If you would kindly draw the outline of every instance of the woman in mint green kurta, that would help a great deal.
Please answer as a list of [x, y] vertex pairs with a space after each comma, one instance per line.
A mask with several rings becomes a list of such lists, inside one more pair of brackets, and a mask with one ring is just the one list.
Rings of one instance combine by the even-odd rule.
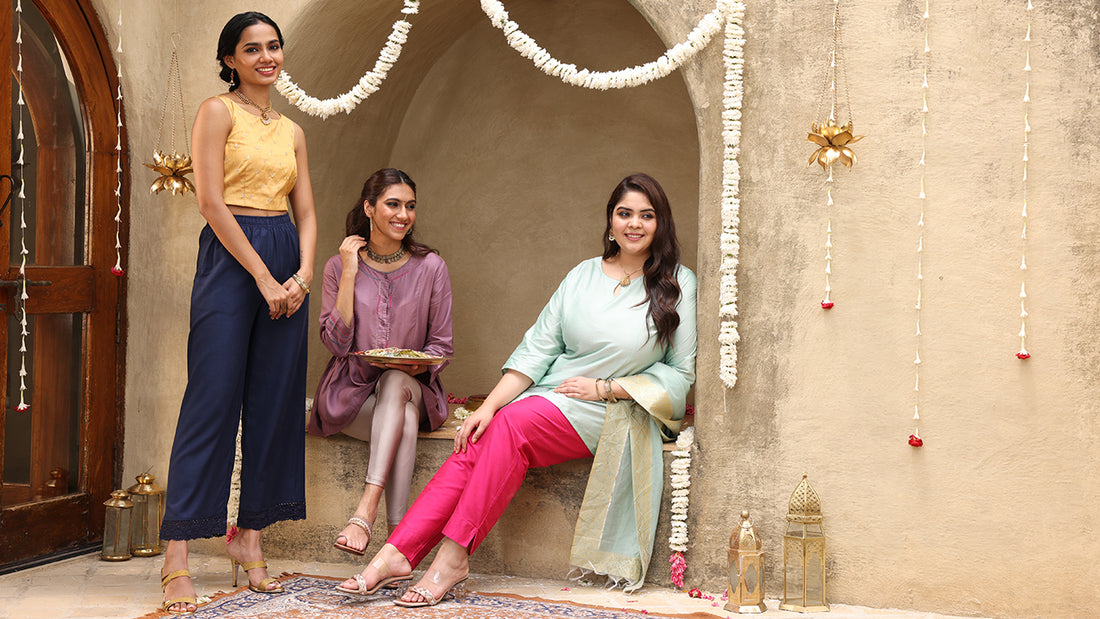
[[694, 273], [679, 264], [679, 248], [667, 198], [657, 181], [646, 175], [636, 174], [621, 180], [608, 201], [604, 256], [586, 260], [570, 271], [503, 368], [503, 376], [482, 404], [456, 432], [454, 451], [422, 492], [378, 554], [362, 572], [343, 584], [342, 590], [371, 594], [386, 583], [409, 579], [413, 569], [442, 539], [442, 545], [422, 579], [395, 603], [405, 606], [433, 606], [455, 586], [461, 586], [469, 572], [468, 558], [501, 515], [529, 469], [596, 455], [577, 523], [570, 562], [584, 573], [604, 574], [630, 591], [641, 586], [651, 556], [663, 482], [662, 439], [674, 439], [685, 410], [685, 397], [695, 379], [696, 327], [696, 283]]

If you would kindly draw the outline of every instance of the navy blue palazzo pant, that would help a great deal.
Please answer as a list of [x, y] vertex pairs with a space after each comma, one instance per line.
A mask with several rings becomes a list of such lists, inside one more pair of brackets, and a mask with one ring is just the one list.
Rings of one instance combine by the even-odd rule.
[[[304, 420], [308, 309], [308, 298], [293, 316], [271, 320], [267, 304], [250, 275], [207, 227], [202, 230], [192, 295], [188, 355], [188, 380], [173, 442], [167, 487], [166, 509], [161, 531], [162, 539], [181, 540], [220, 536], [226, 532], [227, 505], [235, 454], [235, 439], [239, 419], [242, 425], [242, 462], [240, 501], [237, 523], [241, 528], [260, 529], [280, 520], [305, 519], [304, 478]], [[283, 283], [300, 267], [299, 239], [289, 215], [269, 217], [235, 216], [241, 228], [276, 280]]]

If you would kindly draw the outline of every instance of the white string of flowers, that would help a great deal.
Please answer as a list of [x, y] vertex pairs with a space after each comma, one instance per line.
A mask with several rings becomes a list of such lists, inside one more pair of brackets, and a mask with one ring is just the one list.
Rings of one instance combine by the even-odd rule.
[[928, 70], [930, 62], [929, 25], [930, 16], [929, 7], [929, 0], [925, 0], [925, 7], [923, 18], [924, 37], [921, 124], [921, 136], [922, 152], [918, 164], [920, 168], [920, 190], [918, 198], [920, 202], [920, 212], [918, 222], [917, 268], [916, 272], [917, 288], [916, 300], [914, 308], [916, 319], [914, 371], [914, 395], [913, 414], [914, 432], [909, 436], [908, 443], [916, 448], [924, 445], [919, 433], [920, 407], [920, 373], [921, 361], [920, 354], [922, 341], [921, 324], [923, 281], [923, 243], [927, 197], [925, 183], [928, 105]]
[[26, 368], [28, 325], [26, 303], [28, 299], [26, 269], [28, 250], [26, 244], [26, 233], [27, 229], [26, 218], [25, 182], [23, 109], [25, 105], [22, 87], [23, 79], [22, 34], [22, 12], [21, 0], [17, 0], [15, 9], [17, 26], [17, 80], [18, 96], [17, 100], [18, 116], [18, 157], [15, 165], [19, 171], [19, 187], [17, 196], [19, 201], [20, 219], [20, 243], [19, 294], [18, 305], [21, 331], [20, 338], [19, 402], [14, 409], [21, 412], [27, 410], [31, 407], [26, 401], [26, 382], [27, 372]]
[[691, 453], [694, 437], [694, 427], [688, 427], [679, 434], [676, 443], [676, 449], [670, 453], [675, 457], [671, 464], [670, 483], [672, 490], [670, 500], [671, 522], [671, 534], [669, 538], [669, 547], [672, 552], [670, 557], [672, 582], [678, 587], [683, 587], [683, 574], [686, 564], [682, 554], [687, 551], [689, 539], [687, 521], [687, 513], [689, 504]]
[[122, 171], [121, 162], [122, 156], [121, 139], [122, 123], [121, 112], [123, 97], [121, 88], [122, 78], [122, 48], [123, 26], [122, 1], [120, 0], [118, 10], [118, 42], [116, 50], [117, 54], [117, 92], [116, 99], [117, 103], [116, 110], [117, 119], [116, 124], [116, 187], [114, 193], [116, 201], [116, 213], [114, 219], [116, 226], [116, 261], [111, 273], [121, 277], [125, 273], [122, 267], [121, 258], [121, 221], [122, 211], [121, 207], [122, 191]]
[[737, 344], [740, 338], [736, 320], [737, 315], [738, 287], [736, 274], [739, 258], [740, 167], [739, 162], [741, 134], [741, 111], [744, 91], [743, 80], [745, 34], [743, 27], [745, 3], [738, 1], [720, 1], [719, 7], [723, 8], [726, 20], [723, 56], [725, 71], [723, 89], [722, 135], [723, 139], [723, 173], [721, 203], [721, 216], [722, 230], [720, 238], [721, 258], [720, 268], [719, 317], [721, 321], [719, 335], [719, 375], [727, 388], [733, 388], [737, 378]]
[[1022, 190], [1023, 195], [1021, 244], [1021, 258], [1020, 267], [1021, 275], [1021, 283], [1019, 295], [1020, 303], [1020, 329], [1018, 335], [1020, 339], [1020, 350], [1015, 355], [1022, 360], [1027, 359], [1031, 356], [1026, 347], [1026, 325], [1028, 314], [1025, 303], [1026, 297], [1026, 273], [1027, 233], [1028, 213], [1027, 209], [1028, 189], [1028, 165], [1031, 127], [1029, 121], [1031, 64], [1030, 59], [1032, 17], [1033, 5], [1031, 0], [1027, 0], [1026, 10], [1027, 20], [1027, 31], [1024, 39], [1025, 43], [1025, 65], [1023, 69], [1025, 76], [1025, 92], [1023, 97], [1024, 111], [1024, 128]]
[[565, 63], [555, 58], [532, 38], [520, 30], [519, 25], [510, 19], [502, 3], [497, 0], [481, 0], [481, 7], [493, 25], [503, 31], [509, 45], [524, 57], [533, 61], [535, 66], [547, 74], [561, 79], [564, 83], [574, 86], [602, 90], [639, 86], [664, 77], [676, 70], [699, 51], [708, 45], [713, 36], [722, 29], [727, 2], [720, 0], [715, 9], [703, 17], [685, 40], [672, 47], [658, 58], [643, 65], [615, 71], [594, 71], [587, 69], [579, 69], [573, 64]]
[[[293, 105], [307, 114], [325, 119], [341, 111], [348, 115], [360, 103], [379, 90], [389, 71], [399, 58], [412, 26], [410, 22], [404, 17], [394, 23], [392, 30], [372, 70], [368, 71], [349, 91], [334, 98], [322, 100], [308, 95], [293, 81], [289, 73], [283, 71], [275, 87]], [[419, 4], [418, 0], [404, 0], [404, 7], [401, 12], [406, 16], [418, 14]]]

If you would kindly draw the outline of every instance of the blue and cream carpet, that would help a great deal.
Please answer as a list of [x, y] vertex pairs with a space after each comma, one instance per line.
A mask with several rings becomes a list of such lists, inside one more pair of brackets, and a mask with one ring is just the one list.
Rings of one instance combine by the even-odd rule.
[[[525, 598], [503, 594], [481, 594], [471, 590], [463, 602], [455, 601], [449, 596], [436, 607], [411, 609], [396, 606], [392, 603], [399, 593], [395, 590], [385, 590], [373, 596], [363, 597], [337, 592], [333, 586], [344, 579], [293, 574], [280, 579], [286, 588], [286, 594], [269, 595], [252, 592], [245, 588], [217, 596], [211, 602], [202, 605], [194, 615], [195, 619], [225, 618], [230, 619], [303, 619], [321, 617], [328, 619], [417, 619], [427, 617], [446, 619], [636, 619], [644, 617], [667, 617], [671, 615], [649, 613], [641, 609], [612, 609], [554, 601]], [[157, 612], [145, 617], [167, 617], [169, 613]]]

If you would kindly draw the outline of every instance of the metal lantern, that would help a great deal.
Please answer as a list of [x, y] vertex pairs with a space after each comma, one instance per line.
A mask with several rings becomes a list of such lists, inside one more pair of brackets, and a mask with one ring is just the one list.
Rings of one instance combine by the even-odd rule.
[[165, 490], [156, 484], [154, 476], [144, 473], [136, 477], [138, 484], [128, 488], [135, 508], [131, 524], [131, 551], [134, 556], [152, 556], [163, 552], [159, 535], [165, 507]]
[[741, 511], [740, 524], [731, 534], [728, 554], [729, 562], [729, 598], [724, 610], [741, 613], [761, 613], [767, 610], [764, 600], [765, 590], [765, 572], [764, 553], [761, 549], [761, 543], [753, 527], [748, 511]]
[[106, 507], [103, 546], [100, 559], [108, 561], [123, 561], [131, 558], [130, 545], [130, 525], [134, 504], [129, 499], [129, 494], [124, 490], [116, 490], [111, 493], [111, 498], [103, 503]]
[[784, 592], [779, 609], [800, 612], [821, 612], [829, 610], [826, 598], [825, 569], [825, 538], [822, 526], [822, 517], [819, 497], [809, 484], [805, 473], [791, 497], [787, 518], [788, 524], [784, 539]]

